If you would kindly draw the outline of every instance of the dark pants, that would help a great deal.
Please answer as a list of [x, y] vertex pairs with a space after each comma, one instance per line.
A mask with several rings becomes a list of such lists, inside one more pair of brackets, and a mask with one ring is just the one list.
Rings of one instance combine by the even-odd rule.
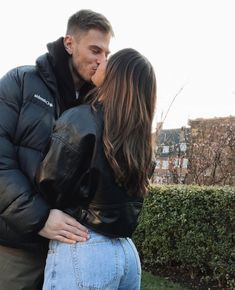
[[44, 267], [45, 267], [46, 253], [34, 253], [30, 252], [20, 249], [11, 248], [0, 245], [0, 290], [41, 290], [42, 288]]

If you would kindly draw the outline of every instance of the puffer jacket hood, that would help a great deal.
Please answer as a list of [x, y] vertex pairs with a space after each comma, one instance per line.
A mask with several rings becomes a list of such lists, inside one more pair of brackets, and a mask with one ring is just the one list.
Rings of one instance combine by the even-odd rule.
[[[53, 68], [53, 74], [49, 73], [49, 76], [55, 75], [59, 93], [59, 97], [58, 97], [60, 108], [61, 113], [67, 109], [75, 106], [79, 105], [84, 102], [84, 97], [90, 90], [94, 88], [92, 84], [85, 81], [83, 85], [79, 90], [79, 99], [76, 99], [76, 90], [71, 73], [70, 74], [70, 69], [68, 64], [71, 57], [64, 48], [63, 38], [61, 36], [57, 41], [50, 43], [47, 45], [49, 53], [48, 54], [48, 58]], [[43, 61], [43, 58], [38, 60], [38, 64], [40, 64], [40, 61]]]

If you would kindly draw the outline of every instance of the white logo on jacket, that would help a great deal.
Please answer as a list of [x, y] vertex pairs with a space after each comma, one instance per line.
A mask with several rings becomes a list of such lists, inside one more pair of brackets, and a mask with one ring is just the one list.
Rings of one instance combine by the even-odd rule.
[[51, 103], [47, 100], [43, 98], [39, 95], [38, 94], [34, 94], [34, 97], [39, 100], [43, 102], [47, 105], [51, 107], [53, 107], [53, 104]]

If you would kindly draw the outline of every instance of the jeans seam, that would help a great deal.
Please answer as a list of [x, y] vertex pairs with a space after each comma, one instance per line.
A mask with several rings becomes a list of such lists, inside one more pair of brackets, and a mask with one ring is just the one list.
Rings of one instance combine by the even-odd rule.
[[52, 241], [53, 245], [51, 250], [53, 255], [53, 259], [52, 264], [53, 265], [52, 270], [50, 274], [51, 284], [51, 288], [52, 290], [56, 289], [56, 282], [55, 284], [56, 276], [56, 264], [57, 266], [56, 258], [57, 254], [56, 247], [58, 244], [58, 242], [54, 241]]
[[125, 258], [124, 265], [125, 265], [124, 268], [124, 275], [126, 275], [128, 271], [129, 263], [128, 265], [128, 260], [127, 255], [128, 257], [125, 247], [124, 248], [123, 243], [121, 239], [119, 240], [120, 242], [120, 244], [123, 250]]
[[137, 249], [134, 248], [134, 245], [132, 241], [128, 238], [127, 239], [127, 240], [131, 248], [135, 258], [137, 270], [137, 272], [140, 276], [141, 274], [141, 265], [137, 255], [138, 254]]

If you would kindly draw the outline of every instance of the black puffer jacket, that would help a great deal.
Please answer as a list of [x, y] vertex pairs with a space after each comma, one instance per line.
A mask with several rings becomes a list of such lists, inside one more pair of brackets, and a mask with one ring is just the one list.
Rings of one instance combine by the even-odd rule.
[[43, 69], [40, 74], [34, 67], [27, 66], [18, 68], [11, 71], [0, 80], [0, 244], [16, 247], [24, 247], [29, 248], [38, 242], [39, 238], [37, 233], [43, 226], [49, 214], [49, 206], [35, 190], [34, 185], [34, 177], [36, 169], [43, 156], [43, 152], [50, 137], [56, 112], [57, 105], [54, 97], [56, 94], [54, 83], [50, 77], [50, 68], [45, 57], [41, 64]]
[[[50, 52], [38, 58], [36, 66], [24, 66], [12, 70], [0, 79], [0, 244], [15, 247], [30, 249], [34, 249], [40, 245], [43, 240], [37, 233], [43, 226], [48, 217], [50, 208], [48, 204], [37, 191], [35, 185], [35, 173], [43, 157], [43, 153], [48, 144], [55, 120], [59, 115], [59, 110], [58, 99], [63, 106], [63, 110], [77, 103], [72, 103], [68, 104], [68, 99], [65, 98], [64, 92], [68, 93], [72, 100], [71, 90], [75, 96], [75, 92], [68, 66], [68, 56], [64, 50], [62, 37], [58, 41], [48, 45], [49, 51]], [[58, 83], [67, 85], [63, 87], [57, 87]], [[65, 75], [68, 79], [63, 79]]]
[[103, 133], [103, 119], [102, 108], [99, 106], [96, 112], [88, 105], [83, 105], [66, 111], [57, 122], [49, 150], [39, 169], [37, 176], [37, 181], [40, 187], [40, 191], [45, 194], [45, 198], [50, 202], [52, 206], [62, 209], [66, 212], [75, 217], [78, 221], [87, 226], [102, 234], [114, 237], [131, 237], [137, 225], [137, 220], [142, 206], [143, 198], [129, 196], [125, 188], [117, 184], [112, 170], [104, 154], [102, 137]]

